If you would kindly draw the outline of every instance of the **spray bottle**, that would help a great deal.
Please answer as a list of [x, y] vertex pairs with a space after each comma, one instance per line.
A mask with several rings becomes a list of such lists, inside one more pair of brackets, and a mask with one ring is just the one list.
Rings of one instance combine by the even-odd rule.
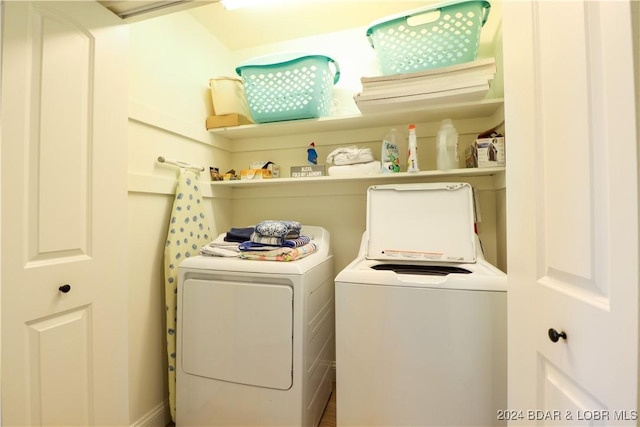
[[419, 170], [418, 164], [417, 147], [417, 139], [415, 131], [415, 124], [409, 124], [409, 145], [407, 159], [407, 172], [418, 172]]

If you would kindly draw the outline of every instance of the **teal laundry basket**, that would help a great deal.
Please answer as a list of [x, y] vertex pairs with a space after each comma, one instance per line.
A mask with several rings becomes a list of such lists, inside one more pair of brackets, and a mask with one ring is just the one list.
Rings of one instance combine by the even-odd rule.
[[368, 39], [376, 54], [383, 75], [401, 74], [415, 72], [463, 63], [476, 60], [482, 27], [488, 18], [491, 4], [485, 0], [466, 0], [441, 3], [384, 18], [371, 24], [366, 33]]
[[236, 69], [237, 74], [241, 77], [252, 118], [257, 123], [261, 123], [323, 117], [330, 115], [333, 98], [333, 87], [340, 79], [340, 71], [338, 63], [330, 57], [324, 55], [300, 53], [280, 53], [280, 54], [265, 56], [252, 59], [240, 65]]

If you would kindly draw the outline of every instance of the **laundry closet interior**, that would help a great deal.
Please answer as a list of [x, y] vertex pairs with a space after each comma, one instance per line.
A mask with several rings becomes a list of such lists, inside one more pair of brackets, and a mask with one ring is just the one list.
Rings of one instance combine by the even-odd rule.
[[[481, 133], [494, 128], [503, 131], [504, 113], [502, 94], [500, 2], [492, 2], [489, 17], [482, 32], [478, 58], [495, 58], [498, 70], [489, 94], [481, 101], [457, 103], [437, 103], [409, 110], [389, 108], [388, 112], [361, 115], [351, 97], [360, 90], [360, 77], [376, 74], [374, 53], [365, 36], [368, 18], [356, 17], [355, 24], [342, 24], [345, 29], [299, 37], [263, 45], [258, 44], [261, 37], [248, 28], [236, 28], [233, 34], [225, 35], [218, 45], [212, 44], [201, 46], [207, 49], [199, 52], [192, 46], [177, 46], [184, 58], [170, 59], [170, 46], [160, 42], [162, 21], [175, 25], [192, 20], [195, 27], [216, 14], [267, 14], [256, 23], [284, 11], [282, 33], [288, 36], [287, 24], [297, 28], [312, 20], [319, 20], [331, 25], [330, 19], [343, 20], [364, 8], [361, 2], [323, 2], [319, 5], [280, 5], [273, 10], [226, 11], [221, 4], [213, 4], [178, 13], [186, 16], [168, 16], [131, 24], [132, 45], [140, 37], [156, 41], [156, 46], [148, 45], [141, 53], [150, 58], [158, 49], [175, 70], [163, 70], [161, 64], [139, 64], [158, 67], [152, 71], [135, 73], [135, 80], [148, 87], [148, 93], [138, 99], [133, 114], [152, 114], [158, 103], [148, 102], [147, 97], [157, 97], [174, 87], [172, 93], [165, 94], [173, 109], [192, 100], [191, 111], [200, 113], [183, 119], [198, 128], [186, 130], [186, 123], [180, 123], [189, 135], [198, 134], [210, 148], [206, 155], [179, 148], [156, 149], [158, 154], [204, 166], [207, 170], [200, 177], [210, 191], [214, 231], [222, 232], [230, 227], [252, 224], [266, 218], [291, 218], [306, 224], [321, 224], [331, 232], [337, 272], [355, 256], [365, 222], [365, 193], [368, 186], [377, 184], [450, 181], [471, 183], [477, 191], [480, 214], [478, 229], [487, 259], [501, 269], [506, 270], [504, 206], [505, 184], [503, 168], [464, 169], [464, 151]], [[340, 65], [341, 76], [333, 91], [339, 109], [326, 118], [250, 125], [212, 130], [203, 136], [204, 122], [212, 107], [208, 105], [208, 79], [224, 75], [236, 76], [235, 67], [246, 59], [282, 51], [300, 51], [321, 52], [333, 57]], [[306, 165], [306, 148], [313, 141], [316, 146], [319, 164], [326, 164], [326, 156], [337, 147], [370, 147], [375, 157], [379, 157], [381, 140], [392, 126], [405, 131], [410, 123], [416, 124], [421, 172], [417, 174], [402, 173], [392, 176], [352, 177], [325, 179], [303, 178], [289, 179], [289, 166]], [[452, 118], [459, 134], [460, 169], [444, 172], [435, 170], [435, 138], [441, 119]], [[255, 182], [209, 182], [208, 169], [212, 165], [222, 171], [247, 169], [251, 162], [271, 161], [280, 166], [282, 178]], [[424, 2], [382, 2], [368, 14], [381, 18], [390, 13], [398, 13], [428, 4]], [[234, 50], [223, 43], [247, 36], [247, 32], [254, 34], [255, 45]], [[199, 81], [191, 81], [193, 93], [186, 93], [175, 80], [195, 79], [196, 74], [202, 76]], [[137, 148], [133, 164], [144, 161], [153, 167], [154, 152], [144, 158]], [[182, 109], [175, 112], [164, 111], [165, 117], [151, 117], [152, 125], [187, 111]], [[187, 60], [212, 64], [208, 70], [193, 70]], [[272, 30], [269, 24], [259, 34]], [[317, 15], [313, 8], [319, 8], [324, 14]], [[144, 125], [146, 120], [142, 117], [137, 123]], [[132, 150], [136, 145], [136, 138], [132, 138]], [[134, 173], [131, 182], [141, 177]], [[190, 52], [196, 58], [185, 58]], [[176, 132], [169, 124], [167, 131]]]
[[[506, 190], [505, 167], [464, 168], [464, 152], [479, 134], [495, 128], [504, 134], [504, 109], [502, 71], [501, 2], [491, 0], [491, 9], [482, 33], [477, 59], [495, 58], [497, 72], [486, 97], [479, 101], [428, 104], [410, 109], [403, 108], [361, 115], [352, 97], [361, 90], [359, 78], [378, 75], [374, 53], [365, 35], [368, 24], [377, 19], [435, 3], [422, 1], [326, 2], [311, 3], [299, 2], [266, 9], [226, 11], [219, 2], [147, 19], [130, 19], [129, 86], [129, 252], [151, 254], [134, 260], [129, 267], [130, 297], [131, 316], [141, 322], [130, 322], [131, 419], [143, 416], [157, 404], [162, 393], [141, 393], [135, 388], [156, 382], [161, 391], [167, 387], [157, 373], [165, 370], [163, 333], [162, 256], [178, 169], [155, 161], [160, 156], [205, 167], [200, 183], [212, 236], [268, 219], [284, 219], [325, 228], [330, 233], [335, 276], [356, 257], [365, 228], [367, 190], [371, 185], [446, 182], [467, 182], [474, 187], [479, 214], [477, 228], [487, 261], [506, 272]], [[342, 74], [333, 91], [337, 110], [329, 117], [206, 130], [204, 120], [213, 113], [208, 81], [213, 77], [236, 76], [235, 67], [247, 59], [283, 51], [321, 52], [337, 60]], [[289, 168], [306, 164], [307, 147], [314, 141], [320, 164], [325, 164], [328, 153], [339, 147], [369, 147], [379, 161], [381, 140], [392, 126], [405, 132], [409, 124], [416, 124], [420, 172], [357, 177], [289, 178]], [[460, 168], [448, 171], [436, 171], [435, 137], [443, 119], [452, 119], [459, 134]], [[212, 165], [222, 172], [232, 169], [239, 171], [258, 161], [271, 161], [281, 167], [281, 177], [259, 181], [211, 181], [208, 171]], [[508, 163], [509, 135], [504, 136]], [[147, 355], [142, 361], [134, 358], [139, 354]]]

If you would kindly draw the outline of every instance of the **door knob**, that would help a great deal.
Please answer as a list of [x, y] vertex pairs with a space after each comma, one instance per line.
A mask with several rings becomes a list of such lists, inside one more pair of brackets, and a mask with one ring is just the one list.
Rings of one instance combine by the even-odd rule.
[[67, 293], [71, 290], [71, 286], [68, 284], [66, 284], [59, 287], [59, 291], [63, 293]]
[[567, 339], [567, 334], [563, 331], [559, 332], [554, 329], [555, 328], [550, 328], [548, 331], [548, 335], [551, 341], [555, 343], [556, 342], [561, 338], [565, 340]]

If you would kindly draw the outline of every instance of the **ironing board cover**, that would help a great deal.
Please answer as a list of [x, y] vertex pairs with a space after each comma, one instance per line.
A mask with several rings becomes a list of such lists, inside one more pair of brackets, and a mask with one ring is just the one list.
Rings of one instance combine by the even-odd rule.
[[210, 241], [210, 228], [206, 222], [204, 208], [201, 195], [198, 186], [198, 179], [194, 171], [186, 169], [181, 169], [177, 187], [168, 230], [164, 254], [167, 342], [169, 401], [172, 418], [175, 423], [176, 353], [176, 335], [178, 266], [183, 259], [199, 253], [199, 249]]

